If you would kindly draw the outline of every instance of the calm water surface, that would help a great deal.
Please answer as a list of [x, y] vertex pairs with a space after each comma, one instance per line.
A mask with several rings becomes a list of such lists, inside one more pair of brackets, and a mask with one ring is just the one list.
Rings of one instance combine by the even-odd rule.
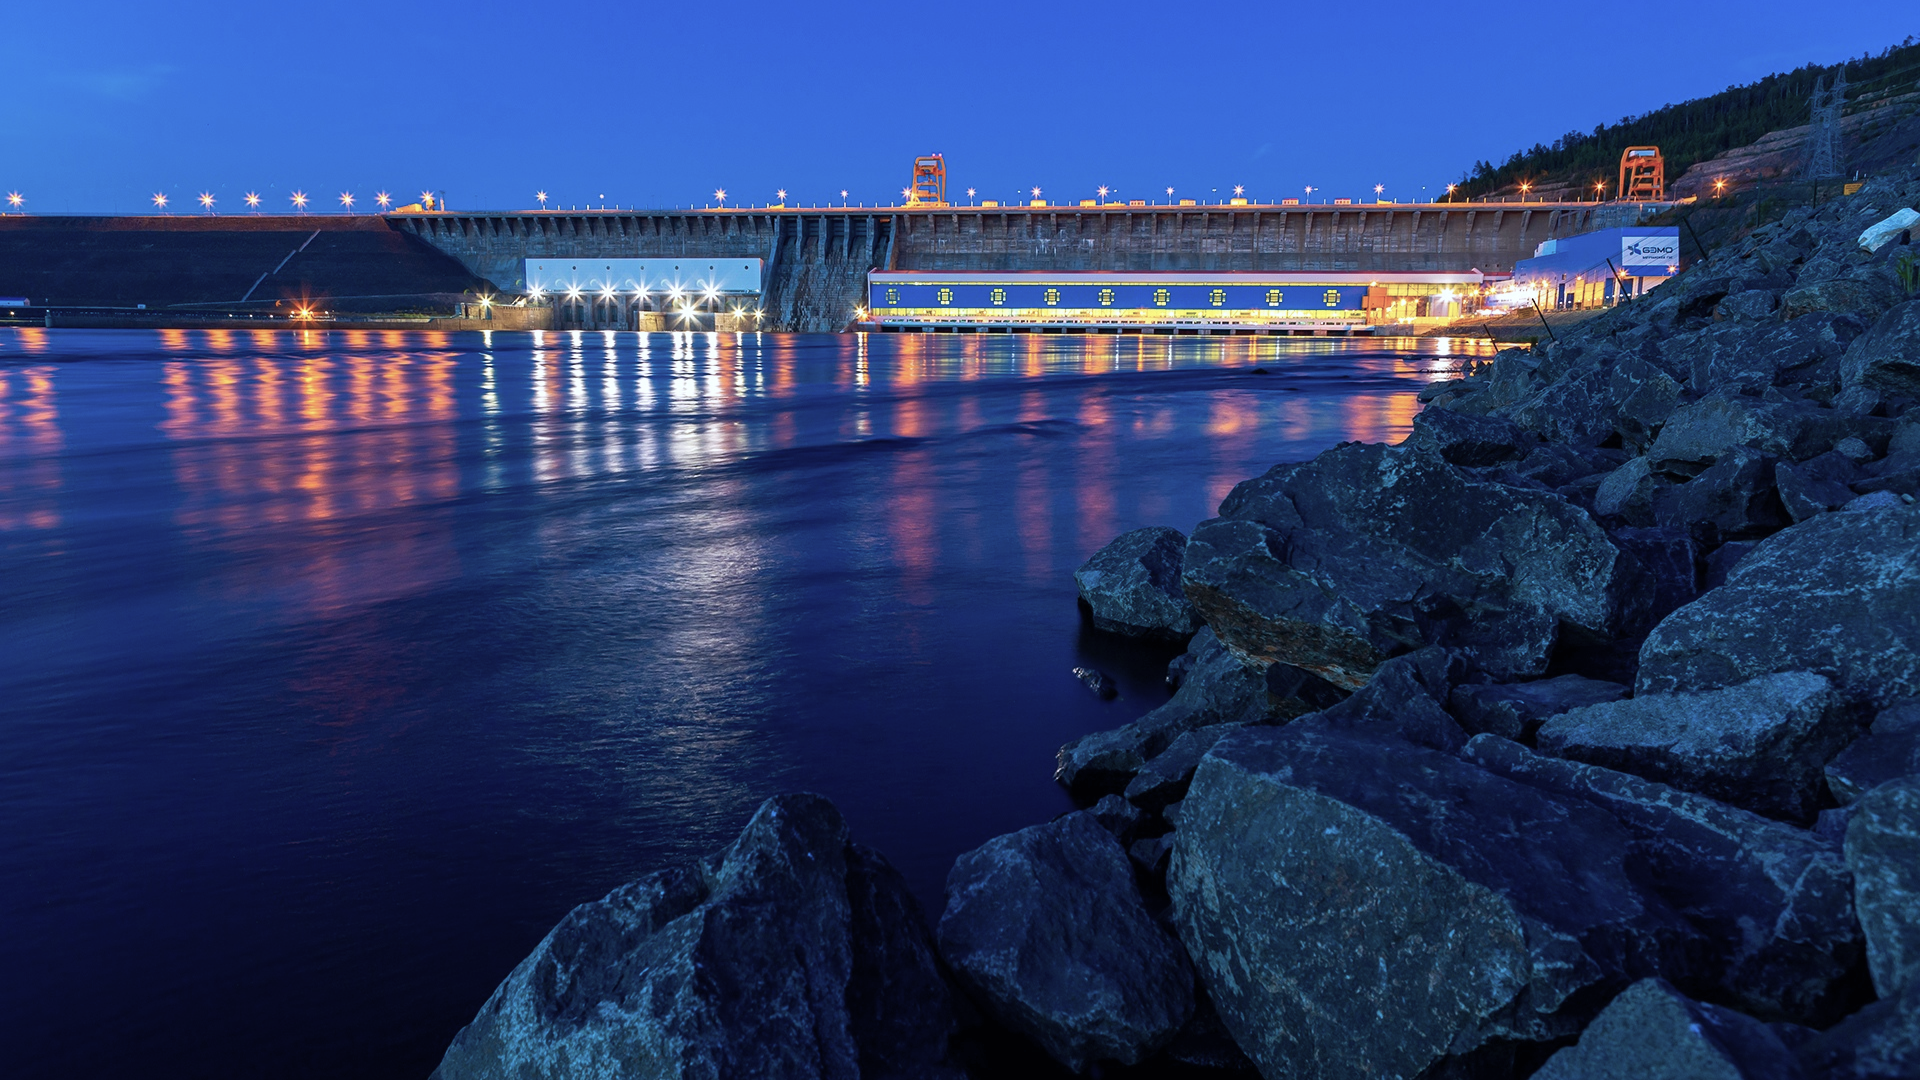
[[[836, 799], [859, 838], [890, 854], [935, 914], [945, 869], [960, 851], [1068, 808], [1050, 778], [1054, 748], [1077, 734], [1122, 723], [1164, 700], [1159, 654], [1106, 641], [1082, 627], [1070, 571], [1115, 533], [1149, 523], [1189, 529], [1240, 479], [1346, 439], [1397, 440], [1417, 408], [1413, 394], [1472, 347], [1455, 343], [1067, 337], [123, 332], [0, 330], [0, 966], [6, 1073], [18, 1076], [422, 1077], [495, 985], [564, 911], [650, 869], [721, 846], [766, 795], [804, 788]], [[1087, 661], [1122, 676], [1122, 698], [1101, 703], [1068, 674]]]

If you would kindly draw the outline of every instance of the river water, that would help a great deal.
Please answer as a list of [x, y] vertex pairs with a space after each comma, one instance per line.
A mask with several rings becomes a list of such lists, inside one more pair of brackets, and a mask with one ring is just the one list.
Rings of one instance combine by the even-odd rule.
[[[1398, 440], [1410, 423], [1419, 386], [1454, 369], [1473, 344], [1224, 338], [42, 331], [0, 329], [0, 968], [0, 1012], [9, 1076], [422, 1077], [495, 985], [566, 909], [654, 868], [722, 846], [768, 794], [812, 789], [836, 800], [859, 839], [889, 854], [936, 916], [944, 870], [961, 850], [1069, 808], [1051, 780], [1053, 750], [1076, 734], [1121, 724], [1163, 701], [1162, 652], [1108, 640], [1082, 625], [1070, 571], [1117, 532], [1152, 523], [1191, 529], [1238, 480], [1344, 440]], [[1100, 702], [1069, 674], [1087, 662], [1121, 678], [1120, 699]]]

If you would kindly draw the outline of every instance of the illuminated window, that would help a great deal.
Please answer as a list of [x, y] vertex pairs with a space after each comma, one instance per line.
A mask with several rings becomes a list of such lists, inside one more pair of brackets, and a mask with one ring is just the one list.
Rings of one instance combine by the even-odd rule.
[[1209, 299], [1212, 306], [1217, 307], [1223, 306], [1226, 299], [1226, 294], [1224, 289], [1216, 288], [1209, 293]]
[[1004, 289], [996, 287], [990, 291], [989, 297], [992, 304], [997, 306], [1004, 305], [1006, 298], [1006, 293]]
[[889, 288], [886, 292], [886, 303], [890, 305], [897, 305], [900, 300], [900, 295], [898, 289], [894, 288]]
[[1044, 302], [1049, 306], [1053, 306], [1058, 304], [1060, 300], [1060, 294], [1058, 289], [1054, 288], [1048, 288], [1043, 295]]
[[1328, 289], [1325, 293], [1323, 298], [1327, 307], [1332, 308], [1338, 307], [1340, 302], [1340, 294], [1338, 290], [1334, 289]]
[[1162, 307], [1166, 307], [1170, 300], [1170, 293], [1166, 288], [1156, 289], [1154, 296], [1154, 302], [1156, 306]]
[[1277, 307], [1281, 305], [1283, 301], [1283, 294], [1281, 290], [1277, 289], [1272, 289], [1267, 292], [1266, 301], [1270, 307]]
[[951, 304], [953, 297], [953, 293], [950, 288], [942, 287], [937, 292], [937, 300], [942, 305], [947, 305]]
[[1098, 300], [1101, 306], [1111, 306], [1115, 297], [1114, 291], [1109, 288], [1103, 288], [1098, 294]]

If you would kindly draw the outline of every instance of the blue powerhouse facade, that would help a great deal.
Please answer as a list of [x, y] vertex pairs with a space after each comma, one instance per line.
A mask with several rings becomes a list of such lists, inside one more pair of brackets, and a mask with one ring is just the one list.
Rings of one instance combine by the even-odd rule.
[[1350, 330], [1367, 326], [1371, 313], [1388, 311], [1397, 298], [1432, 295], [1452, 300], [1479, 288], [1479, 272], [1436, 274], [1286, 273], [958, 273], [877, 271], [869, 275], [868, 305], [861, 322], [879, 329], [954, 326], [1082, 326], [1149, 327], [1212, 326], [1247, 328]]

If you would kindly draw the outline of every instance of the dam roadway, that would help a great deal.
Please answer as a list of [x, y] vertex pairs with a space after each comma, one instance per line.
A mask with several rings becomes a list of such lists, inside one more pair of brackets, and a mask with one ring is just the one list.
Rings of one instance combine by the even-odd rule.
[[761, 305], [769, 328], [831, 332], [845, 328], [864, 299], [869, 270], [973, 271], [1462, 272], [1507, 273], [1543, 241], [1638, 221], [1647, 208], [1635, 203], [1526, 203], [1117, 206], [790, 207], [659, 211], [599, 210], [392, 214], [389, 226], [417, 237], [507, 293], [524, 291], [524, 260], [531, 258], [758, 258], [765, 261]]

